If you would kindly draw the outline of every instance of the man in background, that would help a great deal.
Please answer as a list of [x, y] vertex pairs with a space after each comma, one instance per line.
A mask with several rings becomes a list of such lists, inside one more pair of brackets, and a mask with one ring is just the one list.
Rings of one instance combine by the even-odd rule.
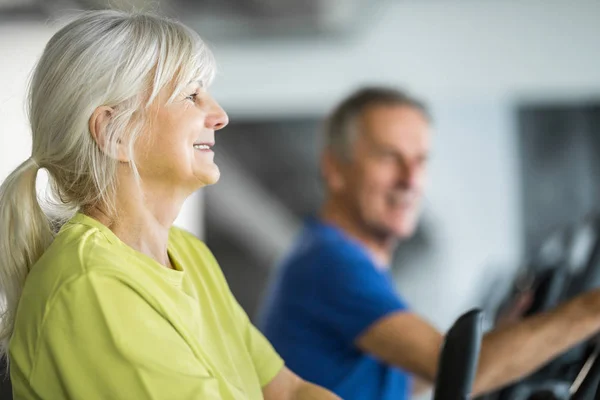
[[[398, 242], [412, 236], [418, 221], [431, 141], [430, 116], [422, 103], [403, 92], [388, 88], [371, 87], [359, 90], [343, 101], [328, 118], [325, 131], [325, 147], [322, 155], [321, 168], [326, 188], [326, 198], [318, 218], [309, 220], [290, 253], [285, 259], [270, 287], [260, 315], [259, 326], [290, 367], [303, 378], [329, 388], [346, 400], [361, 399], [403, 400], [409, 398], [413, 389], [412, 376], [430, 385], [435, 379], [443, 335], [421, 317], [409, 309], [400, 294], [396, 293], [389, 271], [393, 251]], [[600, 291], [591, 291], [552, 311], [501, 327], [485, 335], [473, 390], [476, 395], [497, 389], [529, 374], [559, 354], [600, 331]]]

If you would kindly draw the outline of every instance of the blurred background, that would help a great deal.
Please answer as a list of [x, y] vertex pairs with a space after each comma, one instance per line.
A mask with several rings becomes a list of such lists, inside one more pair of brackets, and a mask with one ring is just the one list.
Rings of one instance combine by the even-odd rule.
[[110, 6], [159, 11], [177, 17], [200, 33], [213, 49], [220, 69], [211, 91], [230, 115], [231, 124], [217, 135], [216, 158], [223, 174], [219, 184], [202, 190], [188, 201], [177, 223], [204, 238], [218, 259], [238, 300], [252, 318], [269, 277], [306, 217], [317, 212], [322, 197], [318, 167], [320, 128], [323, 117], [345, 95], [364, 84], [385, 84], [408, 90], [431, 106], [435, 131], [424, 215], [416, 236], [399, 247], [393, 268], [398, 287], [412, 307], [443, 331], [467, 308], [480, 305], [492, 315], [512, 287], [514, 279], [542, 254], [564, 253], [560, 236], [565, 229], [575, 230], [597, 212], [600, 184], [600, 0], [212, 0], [120, 1], [0, 0], [0, 181], [30, 154], [30, 135], [23, 105], [28, 77], [47, 40], [73, 11]]

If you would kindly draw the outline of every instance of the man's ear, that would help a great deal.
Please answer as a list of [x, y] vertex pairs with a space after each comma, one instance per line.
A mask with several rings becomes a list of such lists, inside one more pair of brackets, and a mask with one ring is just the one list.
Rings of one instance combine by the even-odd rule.
[[326, 149], [323, 153], [321, 159], [321, 171], [328, 188], [332, 192], [338, 192], [344, 189], [346, 182], [343, 170], [343, 163], [339, 159], [339, 157], [332, 153], [331, 150]]
[[89, 120], [89, 131], [100, 149], [103, 153], [121, 162], [129, 162], [128, 152], [124, 143], [119, 139], [115, 147], [111, 150], [109, 144], [109, 134], [108, 127], [114, 115], [114, 109], [107, 106], [99, 106], [93, 112]]

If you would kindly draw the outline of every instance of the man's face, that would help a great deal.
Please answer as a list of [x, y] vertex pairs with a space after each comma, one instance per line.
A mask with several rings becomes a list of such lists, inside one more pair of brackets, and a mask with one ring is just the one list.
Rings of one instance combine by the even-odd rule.
[[380, 105], [367, 108], [357, 120], [357, 134], [351, 148], [350, 162], [342, 164], [341, 171], [343, 184], [340, 190], [343, 197], [360, 225], [369, 232], [381, 238], [406, 238], [413, 233], [417, 224], [419, 215], [430, 145], [429, 123], [421, 111], [413, 107], [401, 105]]

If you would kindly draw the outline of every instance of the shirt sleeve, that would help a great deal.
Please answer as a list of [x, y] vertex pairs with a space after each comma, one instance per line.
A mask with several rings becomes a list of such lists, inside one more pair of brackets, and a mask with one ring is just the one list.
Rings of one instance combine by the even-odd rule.
[[374, 323], [378, 320], [394, 312], [403, 311], [407, 309], [406, 305], [396, 292], [390, 278], [385, 272], [378, 270], [365, 255], [337, 250], [326, 250], [318, 262], [310, 263], [310, 272], [304, 271], [301, 279], [310, 279], [312, 282], [304, 282], [301, 286], [310, 287], [310, 295], [303, 294], [305, 304], [301, 307], [317, 325], [330, 332], [336, 332], [346, 343], [351, 344]]
[[255, 326], [251, 322], [245, 312], [232, 295], [232, 299], [238, 320], [245, 337], [244, 339], [249, 353], [250, 353], [261, 387], [264, 387], [274, 379], [284, 366], [284, 362], [269, 342]]
[[285, 363], [268, 340], [263, 335], [252, 323], [247, 314], [239, 304], [230, 289], [219, 265], [213, 254], [204, 243], [200, 243], [204, 252], [209, 259], [214, 271], [218, 276], [218, 279], [222, 288], [221, 292], [226, 294], [236, 325], [244, 337], [244, 342], [249, 353], [259, 380], [260, 386], [264, 387], [273, 380], [283, 367]]
[[165, 318], [126, 283], [114, 277], [91, 272], [66, 284], [48, 306], [49, 310], [42, 326], [43, 331], [37, 344], [36, 356], [30, 378], [31, 387], [46, 399], [220, 399], [218, 383], [207, 370]]

